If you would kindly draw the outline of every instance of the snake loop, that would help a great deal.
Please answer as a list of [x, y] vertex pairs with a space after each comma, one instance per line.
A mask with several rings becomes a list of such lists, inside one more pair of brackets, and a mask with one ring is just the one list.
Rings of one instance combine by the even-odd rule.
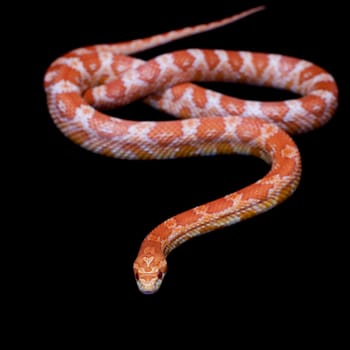
[[[161, 55], [147, 62], [133, 58], [127, 55], [183, 37], [213, 29], [232, 22], [262, 9], [258, 7], [219, 21], [117, 44], [91, 46], [74, 50], [59, 58], [51, 64], [45, 76], [45, 87], [50, 114], [58, 128], [69, 138], [86, 149], [102, 155], [126, 159], [157, 159], [237, 153], [257, 156], [271, 165], [270, 171], [260, 180], [236, 192], [186, 211], [163, 222], [147, 235], [142, 244], [134, 264], [134, 275], [140, 291], [147, 294], [158, 290], [167, 271], [166, 256], [175, 248], [190, 238], [239, 222], [270, 209], [289, 197], [297, 187], [301, 173], [301, 161], [297, 146], [288, 134], [306, 132], [325, 124], [332, 116], [337, 106], [337, 87], [332, 75], [310, 62], [283, 55], [238, 51], [189, 49]], [[245, 101], [202, 88], [190, 82], [197, 81], [217, 81], [245, 83], [290, 90], [297, 93], [302, 97], [285, 101], [271, 102]], [[150, 121], [139, 122], [111, 117], [101, 111], [131, 103], [139, 98], [152, 106], [175, 116], [182, 120], [156, 122]]]

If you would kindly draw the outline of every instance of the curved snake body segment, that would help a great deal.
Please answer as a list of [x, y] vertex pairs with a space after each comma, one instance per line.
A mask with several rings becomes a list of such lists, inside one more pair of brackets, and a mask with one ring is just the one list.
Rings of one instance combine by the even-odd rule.
[[[246, 219], [270, 209], [290, 196], [298, 185], [301, 172], [300, 156], [296, 145], [287, 133], [305, 132], [322, 125], [330, 119], [337, 106], [337, 86], [332, 76], [321, 68], [307, 61], [279, 55], [236, 51], [190, 49], [162, 55], [146, 62], [125, 55], [168, 42], [189, 35], [216, 28], [258, 11], [259, 7], [219, 21], [123, 43], [91, 46], [72, 51], [58, 59], [50, 66], [45, 77], [45, 85], [49, 110], [58, 128], [69, 138], [88, 150], [112, 157], [128, 159], [159, 159], [206, 155], [241, 153], [257, 156], [272, 165], [267, 175], [255, 183], [239, 191], [184, 212], [167, 220], [154, 229], [144, 240], [134, 264], [134, 272], [138, 287], [144, 293], [153, 293], [158, 290], [166, 273], [166, 256], [175, 248], [188, 239]], [[189, 81], [219, 81], [248, 83], [291, 90], [303, 96], [292, 100], [276, 102], [246, 101], [231, 97], [194, 85]], [[122, 106], [142, 97], [145, 102], [184, 120], [156, 122], [147, 121], [139, 122], [110, 117], [99, 110]]]

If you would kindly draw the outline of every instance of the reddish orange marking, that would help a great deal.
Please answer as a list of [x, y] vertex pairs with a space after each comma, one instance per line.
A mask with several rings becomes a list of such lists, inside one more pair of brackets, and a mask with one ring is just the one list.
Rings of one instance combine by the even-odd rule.
[[122, 72], [126, 71], [126, 70], [131, 68], [132, 66], [133, 59], [131, 57], [122, 55], [116, 55], [113, 61], [111, 66], [113, 71], [115, 74], [119, 74]]
[[324, 90], [328, 91], [336, 97], [338, 96], [338, 89], [336, 84], [332, 81], [321, 81], [314, 84], [313, 85], [313, 90]]
[[280, 74], [283, 76], [289, 76], [291, 71], [295, 68], [296, 64], [298, 64], [300, 61], [294, 58], [286, 56], [282, 56], [280, 60], [280, 67], [279, 65]]
[[308, 80], [313, 78], [318, 75], [325, 72], [324, 71], [324, 70], [319, 67], [313, 65], [305, 69], [300, 73], [300, 77], [299, 82], [302, 83]]
[[157, 81], [157, 79], [160, 73], [160, 69], [158, 65], [155, 61], [151, 61], [137, 68], [138, 73], [138, 77], [146, 82], [153, 83], [151, 82]]
[[211, 214], [222, 211], [232, 206], [232, 201], [225, 198], [220, 198], [220, 199], [213, 201], [207, 204], [207, 211], [210, 215]]
[[321, 97], [313, 95], [306, 96], [301, 99], [303, 108], [310, 113], [316, 116], [317, 118], [315, 122], [316, 123], [315, 127], [320, 125], [320, 118], [323, 114], [326, 104], [324, 100]]
[[[56, 100], [59, 101], [58, 106], [60, 109], [62, 117], [73, 119], [75, 116], [76, 109], [81, 105], [86, 103], [85, 102], [81, 97], [79, 93], [75, 92], [64, 92], [66, 93], [61, 93], [56, 95]], [[59, 106], [61, 102], [62, 106]]]
[[289, 111], [289, 107], [283, 102], [265, 102], [261, 104], [261, 110], [265, 116], [277, 123], [281, 121], [288, 112]]
[[216, 53], [214, 51], [210, 50], [205, 50], [203, 51], [205, 58], [206, 62], [211, 70], [215, 69], [220, 62], [220, 60]]
[[266, 54], [256, 53], [252, 56], [252, 61], [256, 70], [257, 73], [257, 77], [260, 77], [264, 72], [269, 63], [269, 59], [267, 55]]
[[76, 85], [79, 85], [81, 77], [81, 73], [74, 69], [70, 67], [66, 66], [62, 66], [62, 69], [56, 70], [56, 74], [54, 80], [48, 85], [51, 85], [62, 80], [63, 80], [69, 81]]
[[[165, 145], [172, 141], [174, 139], [181, 137], [183, 133], [182, 130], [181, 123], [173, 122], [165, 122], [161, 125], [157, 124], [153, 129], [151, 129], [148, 134], [148, 137], [157, 141], [159, 145]], [[159, 135], [161, 134], [162, 136], [162, 140], [159, 140]]]
[[229, 114], [234, 115], [241, 115], [244, 111], [246, 103], [245, 101], [234, 98], [229, 96], [223, 95], [222, 95], [220, 100], [221, 104], [221, 105]]
[[250, 122], [250, 124], [248, 128], [247, 125], [243, 120], [236, 128], [236, 132], [238, 136], [243, 143], [248, 142], [251, 140], [255, 139], [261, 135], [261, 127], [260, 123], [256, 123]]
[[194, 210], [189, 210], [185, 212], [177, 215], [175, 218], [177, 225], [184, 226], [186, 226], [194, 222], [198, 221], [201, 217], [201, 215], [200, 214], [196, 214]]
[[283, 159], [279, 159], [282, 157], [279, 153], [278, 155], [277, 153], [276, 158], [277, 163], [278, 161], [283, 162], [283, 167], [279, 167], [277, 171], [276, 172], [280, 177], [287, 176], [288, 176], [294, 172], [295, 172], [296, 168], [296, 163], [294, 158], [288, 158], [284, 157]]
[[184, 84], [179, 84], [172, 87], [171, 92], [173, 97], [173, 101], [175, 102], [182, 98], [185, 91], [188, 87], [190, 85], [186, 83]]
[[97, 111], [96, 111], [89, 120], [89, 126], [103, 138], [110, 138], [126, 134], [129, 126], [133, 122], [127, 122], [119, 123], [114, 119], [108, 116]]
[[[114, 99], [115, 100], [123, 98], [125, 95], [126, 89], [122, 81], [123, 80], [118, 80], [116, 81], [115, 81], [105, 85], [106, 89], [106, 95], [109, 97]], [[87, 94], [85, 94], [85, 98], [87, 98]], [[86, 92], [88, 93], [91, 91], [89, 90]]]
[[83, 64], [84, 67], [88, 73], [92, 76], [100, 69], [101, 65], [101, 63], [98, 57], [98, 54], [96, 53], [90, 53], [92, 54], [83, 55], [80, 59]]
[[197, 81], [201, 81], [206, 79], [202, 79], [206, 76], [205, 75], [200, 69], [197, 69], [193, 75], [193, 78], [190, 80]]
[[204, 139], [204, 136], [209, 135], [205, 137], [206, 141], [207, 139], [206, 143], [209, 143], [210, 140], [213, 139], [215, 140], [218, 136], [223, 134], [225, 131], [225, 123], [224, 118], [215, 118], [215, 120], [210, 118], [206, 118], [208, 119], [202, 119], [197, 129], [197, 134], [199, 137]]
[[[91, 129], [98, 133], [103, 137], [111, 137], [113, 136], [112, 132], [113, 130], [112, 123], [111, 119], [107, 116], [101, 113], [97, 112], [95, 112], [91, 118], [89, 120], [89, 125]], [[109, 129], [109, 132], [104, 131]]]
[[192, 116], [192, 112], [190, 108], [185, 106], [184, 107], [183, 106], [179, 112], [179, 117], [184, 119], [191, 118]]
[[175, 65], [178, 66], [181, 70], [186, 71], [192, 68], [193, 64], [195, 60], [195, 57], [188, 52], [186, 51], [179, 51], [181, 52], [177, 52], [173, 53], [173, 60]]
[[202, 108], [204, 108], [207, 102], [206, 90], [202, 88], [197, 87], [193, 89], [193, 95], [192, 93], [194, 103], [199, 107]]
[[228, 61], [233, 71], [239, 71], [243, 63], [243, 59], [242, 58], [238, 52], [228, 52]]
[[254, 184], [249, 186], [244, 189], [245, 190], [238, 191], [242, 196], [242, 200], [259, 199], [268, 198], [268, 193], [270, 189], [271, 191], [271, 184], [260, 183], [258, 184]]

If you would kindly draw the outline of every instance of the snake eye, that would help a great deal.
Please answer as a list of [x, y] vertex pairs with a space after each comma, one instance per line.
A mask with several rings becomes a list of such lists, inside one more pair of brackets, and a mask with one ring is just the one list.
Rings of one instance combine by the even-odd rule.
[[162, 279], [163, 275], [162, 271], [158, 270], [158, 274], [157, 275], [158, 279]]
[[138, 282], [139, 278], [139, 275], [137, 271], [135, 274], [135, 278]]

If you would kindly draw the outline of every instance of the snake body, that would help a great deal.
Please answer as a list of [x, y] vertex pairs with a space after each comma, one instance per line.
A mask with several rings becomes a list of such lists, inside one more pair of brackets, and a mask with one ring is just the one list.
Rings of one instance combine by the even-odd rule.
[[[91, 46], [74, 50], [62, 56], [52, 63], [45, 76], [45, 87], [50, 114], [58, 128], [69, 138], [86, 149], [102, 155], [126, 159], [157, 159], [237, 153], [253, 155], [261, 158], [271, 165], [270, 171], [260, 180], [236, 192], [186, 211], [163, 222], [147, 235], [141, 246], [133, 267], [136, 281], [140, 291], [146, 294], [158, 291], [167, 270], [166, 256], [175, 248], [190, 238], [239, 222], [272, 208], [290, 196], [298, 185], [301, 173], [301, 162], [298, 148], [288, 134], [305, 132], [325, 124], [332, 116], [337, 106], [337, 86], [332, 76], [323, 69], [307, 61], [282, 55], [236, 51], [191, 49], [164, 54], [145, 62], [127, 55], [186, 36], [210, 30], [232, 22], [262, 9], [258, 7], [216, 22], [186, 28], [146, 38], [116, 44]], [[247, 101], [231, 97], [194, 85], [189, 81], [217, 81], [246, 83], [290, 90], [303, 96], [286, 101], [270, 102]], [[175, 116], [182, 120], [156, 122], [150, 121], [131, 121], [108, 116], [100, 111], [125, 105], [140, 98], [152, 106]]]

